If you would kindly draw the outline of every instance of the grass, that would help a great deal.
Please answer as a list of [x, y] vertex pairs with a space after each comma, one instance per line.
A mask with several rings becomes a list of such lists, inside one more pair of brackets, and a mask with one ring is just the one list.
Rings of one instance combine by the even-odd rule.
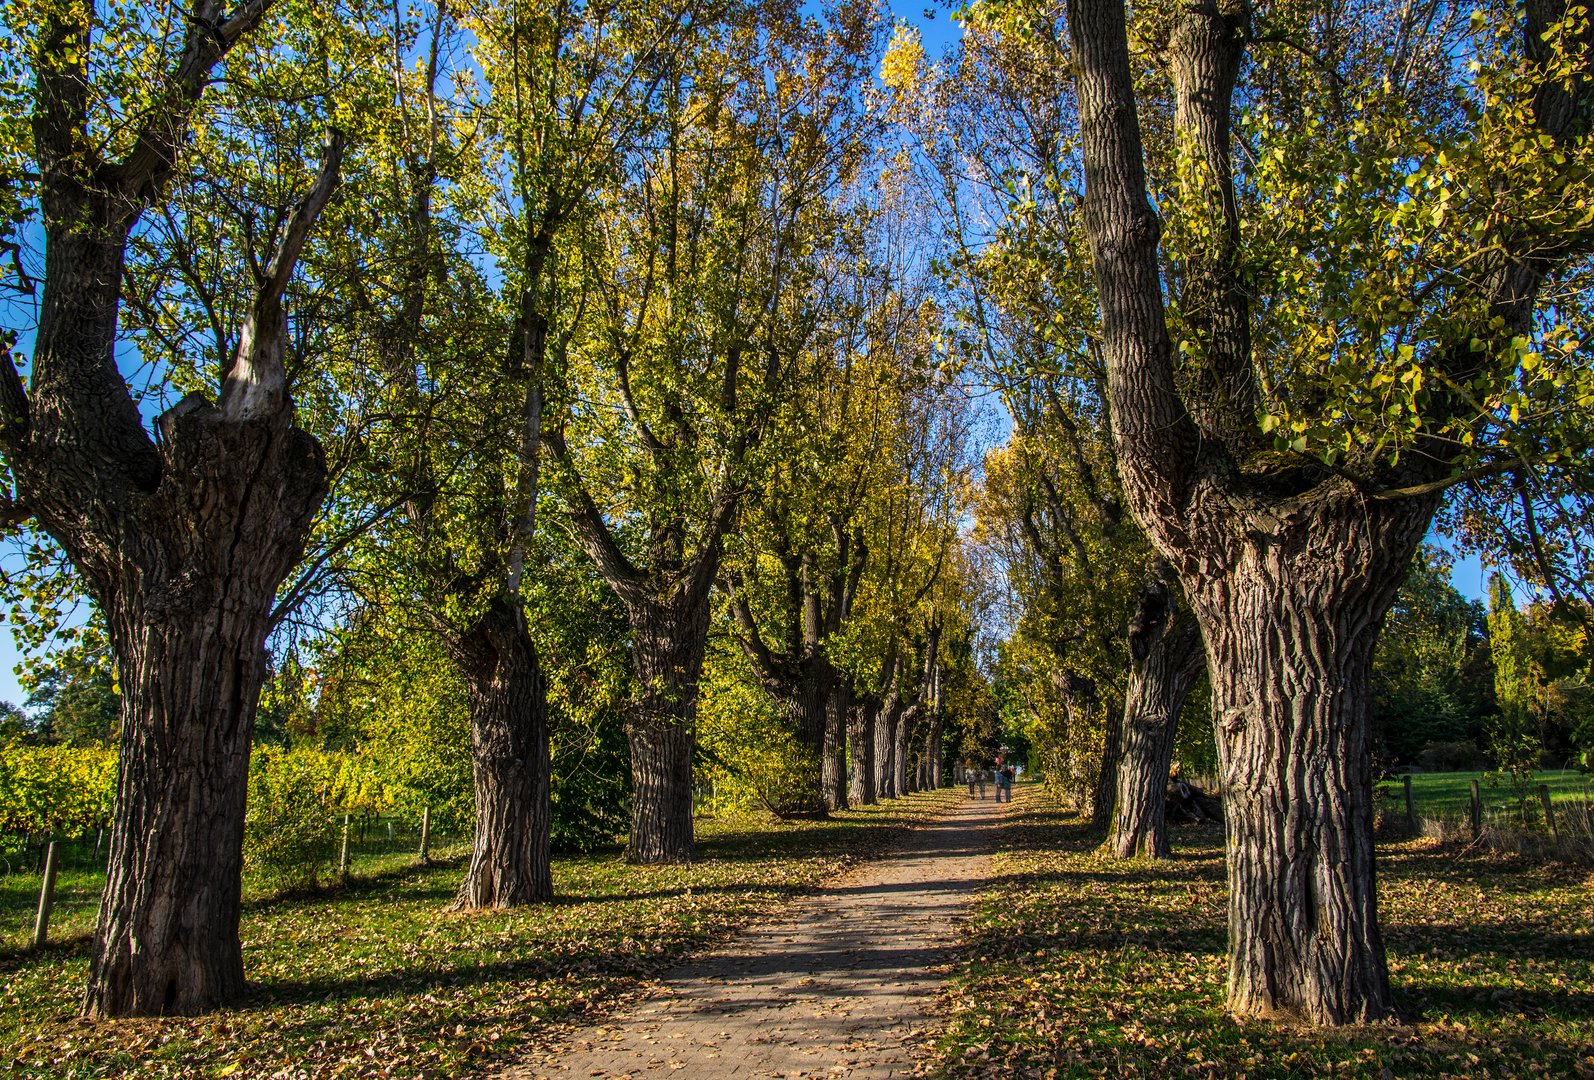
[[1327, 1031], [1231, 1019], [1222, 1008], [1226, 955], [1225, 896], [1221, 827], [1191, 826], [1175, 830], [1175, 858], [1159, 863], [1117, 861], [1100, 855], [1086, 829], [1033, 787], [1006, 824], [994, 882], [978, 899], [964, 955], [945, 994], [946, 1024], [930, 1066], [948, 1077], [1190, 1076], [1194, 1077], [1443, 1076], [1469, 1077], [1594, 1076], [1594, 953], [1588, 871], [1555, 865], [1537, 866], [1415, 839], [1380, 846], [1381, 915], [1398, 1005], [1404, 1022]]
[[[458, 883], [463, 853], [425, 868], [396, 855], [385, 869], [362, 872], [346, 888], [311, 896], [248, 903], [241, 926], [250, 995], [240, 1007], [206, 1017], [90, 1023], [75, 1016], [87, 965], [87, 937], [78, 936], [37, 953], [13, 951], [0, 957], [0, 1073], [24, 1077], [78, 1078], [101, 1077], [455, 1077], [485, 1072], [552, 1037], [559, 1027], [613, 1005], [686, 954], [723, 939], [759, 915], [881, 849], [961, 796], [956, 790], [922, 794], [835, 816], [826, 822], [706, 821], [699, 826], [699, 861], [683, 868], [624, 865], [613, 853], [555, 860], [556, 903], [506, 912], [458, 914], [445, 910]], [[26, 897], [23, 889], [0, 893], [9, 926]], [[91, 890], [87, 878], [73, 889]]]
[[[48, 935], [51, 942], [71, 942], [85, 938], [93, 932], [104, 875], [106, 852], [93, 838], [60, 843], [57, 882]], [[0, 959], [31, 946], [42, 878], [43, 849], [36, 844], [22, 850], [12, 849], [0, 855]], [[378, 827], [361, 839], [357, 833], [351, 844], [351, 864], [356, 875], [368, 878], [388, 876], [414, 864], [419, 841], [414, 829], [400, 832], [391, 845], [384, 830]], [[460, 840], [439, 835], [432, 840], [433, 852], [446, 852]], [[270, 898], [245, 879], [245, 897], [250, 901]], [[328, 864], [324, 877], [335, 877], [335, 866]]]
[[[1431, 818], [1461, 818], [1470, 812], [1470, 782], [1477, 779], [1480, 784], [1480, 794], [1487, 815], [1508, 815], [1514, 811], [1514, 796], [1510, 788], [1502, 784], [1491, 786], [1484, 773], [1478, 772], [1412, 773], [1413, 801], [1417, 816]], [[1588, 800], [1594, 777], [1576, 770], [1555, 770], [1535, 774], [1530, 798], [1537, 801], [1537, 784], [1548, 785], [1553, 803], [1582, 804]], [[1394, 813], [1404, 815], [1403, 780], [1397, 778], [1380, 784], [1387, 808]]]

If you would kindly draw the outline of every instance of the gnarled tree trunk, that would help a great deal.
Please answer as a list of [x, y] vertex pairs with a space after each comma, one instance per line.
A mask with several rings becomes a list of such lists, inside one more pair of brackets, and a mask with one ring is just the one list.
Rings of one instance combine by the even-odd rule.
[[639, 691], [628, 711], [626, 726], [630, 748], [633, 785], [632, 827], [625, 857], [636, 863], [657, 864], [690, 862], [694, 855], [692, 771], [698, 684], [702, 669], [709, 622], [708, 592], [704, 589], [693, 604], [689, 589], [685, 604], [641, 603], [627, 606], [633, 633], [632, 660]]
[[[160, 481], [153, 493], [131, 497], [114, 546], [83, 560], [109, 624], [122, 692], [120, 767], [106, 883], [101, 900], [85, 1008], [93, 1017], [198, 1013], [240, 997], [244, 983], [239, 936], [241, 856], [249, 753], [258, 697], [267, 670], [264, 642], [277, 587], [300, 558], [311, 519], [325, 492], [325, 473], [319, 445], [282, 414], [233, 424], [208, 404], [188, 399], [165, 418]], [[86, 543], [82, 535], [62, 534], [69, 551]]]
[[1162, 610], [1155, 622], [1144, 624], [1145, 636], [1139, 639], [1131, 632], [1131, 668], [1122, 723], [1122, 746], [1108, 848], [1117, 858], [1166, 858], [1170, 853], [1166, 823], [1166, 794], [1179, 718], [1190, 690], [1204, 666], [1203, 642], [1193, 613], [1173, 609], [1171, 590], [1162, 584], [1154, 601], [1143, 596], [1135, 622], [1154, 604]]
[[1227, 518], [1229, 558], [1209, 566], [1218, 572], [1185, 578], [1206, 637], [1229, 845], [1229, 1007], [1239, 1015], [1300, 1017], [1318, 1023], [1364, 1022], [1386, 1017], [1391, 1007], [1385, 957], [1377, 920], [1370, 762], [1370, 670], [1377, 632], [1435, 509], [1433, 497], [1371, 504], [1346, 485], [1262, 532], [1245, 517]]
[[[217, 403], [191, 392], [158, 419], [160, 442], [150, 440], [116, 365], [117, 320], [126, 236], [169, 169], [193, 97], [172, 94], [155, 109], [140, 152], [113, 169], [82, 175], [92, 158], [76, 107], [87, 79], [88, 9], [69, 6], [46, 12], [36, 128], [44, 163], [46, 268], [29, 398], [11, 361], [8, 343], [0, 343], [0, 436], [25, 514], [59, 542], [87, 581], [108, 624], [123, 697], [119, 774], [106, 881], [101, 899], [84, 1008], [91, 1017], [196, 1013], [236, 999], [244, 988], [239, 934], [241, 857], [249, 752], [277, 590], [301, 556], [311, 522], [326, 493], [326, 467], [318, 441], [296, 426], [284, 368], [286, 336], [281, 300], [310, 229], [337, 185], [342, 142], [333, 139], [319, 180], [293, 213], [240, 330], [240, 341]], [[244, 28], [197, 19], [212, 37], [187, 43], [202, 77]]]
[[553, 899], [550, 854], [551, 815], [549, 741], [545, 685], [521, 605], [513, 595], [495, 596], [480, 620], [467, 633], [449, 639], [449, 649], [466, 680], [472, 739], [476, 819], [473, 853], [455, 904], [461, 909], [501, 908]]

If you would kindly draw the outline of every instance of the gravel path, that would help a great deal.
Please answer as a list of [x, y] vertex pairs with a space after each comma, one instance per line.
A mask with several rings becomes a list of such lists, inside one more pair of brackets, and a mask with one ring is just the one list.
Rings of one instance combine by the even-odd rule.
[[684, 1080], [772, 1077], [903, 1077], [911, 1075], [915, 1046], [932, 1023], [930, 1009], [957, 941], [957, 924], [988, 869], [999, 809], [993, 801], [971, 799], [915, 833], [892, 853], [784, 908], [772, 921], [746, 931], [728, 945], [666, 976], [657, 991], [599, 1025], [580, 1031], [560, 1053], [527, 1060], [502, 1074], [503, 1080], [556, 1080], [677, 1075]]

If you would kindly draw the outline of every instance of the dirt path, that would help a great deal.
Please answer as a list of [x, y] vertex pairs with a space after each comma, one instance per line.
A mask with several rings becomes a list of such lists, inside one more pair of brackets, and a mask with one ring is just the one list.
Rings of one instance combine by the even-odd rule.
[[930, 1023], [930, 1008], [957, 940], [957, 922], [987, 871], [999, 809], [993, 801], [973, 799], [917, 831], [893, 853], [785, 908], [773, 921], [747, 930], [729, 945], [667, 976], [658, 991], [598, 1026], [583, 1030], [561, 1053], [528, 1060], [503, 1074], [503, 1080], [519, 1080], [678, 1075], [684, 1080], [760, 1077], [903, 1077], [911, 1074], [914, 1045]]

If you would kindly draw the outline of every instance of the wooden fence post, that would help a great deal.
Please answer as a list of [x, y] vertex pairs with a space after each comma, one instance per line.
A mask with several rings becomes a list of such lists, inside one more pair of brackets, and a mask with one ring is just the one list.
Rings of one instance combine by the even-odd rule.
[[419, 854], [420, 860], [425, 864], [429, 859], [430, 809], [427, 805], [423, 810], [421, 828], [420, 849]]
[[48, 846], [33, 939], [33, 948], [42, 948], [47, 941], [50, 917], [52, 913], [57, 874], [58, 854], [57, 842], [52, 840]]
[[351, 814], [345, 813], [343, 822], [342, 841], [339, 863], [339, 875], [342, 880], [347, 881], [350, 871], [350, 848]]
[[1403, 778], [1404, 796], [1409, 829], [1414, 835], [1418, 830], [1418, 824], [1414, 809], [1413, 789], [1411, 774], [1407, 773]]
[[1482, 826], [1482, 809], [1480, 789], [1478, 780], [1474, 779], [1470, 782], [1471, 802], [1471, 821], [1472, 837], [1475, 841], [1481, 836]]
[[1557, 831], [1548, 784], [1540, 784], [1538, 788], [1539, 795], [1543, 810], [1548, 831], [1552, 837], [1557, 836]]

